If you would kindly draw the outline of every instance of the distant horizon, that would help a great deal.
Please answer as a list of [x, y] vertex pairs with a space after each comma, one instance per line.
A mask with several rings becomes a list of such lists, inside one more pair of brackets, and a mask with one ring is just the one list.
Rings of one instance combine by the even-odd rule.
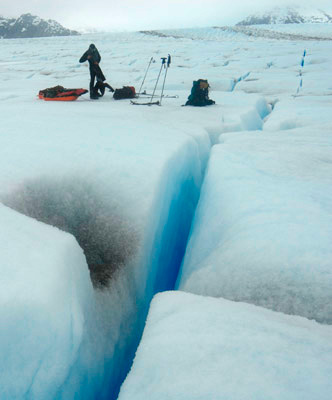
[[308, 7], [314, 11], [321, 9], [332, 14], [332, 5], [329, 1], [323, 0], [318, 1], [304, 0], [300, 3], [285, 0], [281, 0], [277, 6], [272, 6], [268, 0], [253, 0], [249, 2], [237, 0], [155, 0], [152, 4], [150, 0], [141, 0], [139, 6], [135, 0], [125, 0], [120, 4], [112, 4], [113, 0], [96, 0], [92, 8], [89, 1], [81, 0], [72, 0], [69, 5], [66, 0], [58, 0], [56, 4], [46, 2], [42, 0], [36, 0], [31, 4], [22, 4], [17, 0], [12, 0], [10, 4], [5, 4], [8, 0], [0, 0], [1, 15], [5, 18], [17, 18], [24, 14], [31, 14], [46, 20], [55, 20], [65, 28], [78, 31], [82, 33], [96, 33], [164, 29], [201, 28], [215, 26], [232, 26], [251, 15], [271, 11], [276, 8], [293, 7], [302, 10]]

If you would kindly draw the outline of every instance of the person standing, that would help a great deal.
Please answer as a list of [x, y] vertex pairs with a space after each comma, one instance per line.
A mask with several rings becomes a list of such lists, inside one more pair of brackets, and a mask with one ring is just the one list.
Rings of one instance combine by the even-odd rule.
[[94, 44], [90, 44], [88, 49], [82, 56], [79, 61], [81, 63], [87, 61], [89, 62], [90, 78], [90, 99], [98, 99], [99, 97], [95, 88], [95, 79], [97, 78], [98, 81], [104, 82], [106, 79], [99, 65], [101, 58], [99, 52]]

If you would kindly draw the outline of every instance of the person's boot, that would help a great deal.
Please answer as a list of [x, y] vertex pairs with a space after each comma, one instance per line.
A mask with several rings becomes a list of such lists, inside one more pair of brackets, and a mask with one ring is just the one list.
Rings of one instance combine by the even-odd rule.
[[90, 92], [90, 99], [94, 99], [93, 100], [99, 99], [99, 97], [96, 92], [95, 90], [91, 91]]

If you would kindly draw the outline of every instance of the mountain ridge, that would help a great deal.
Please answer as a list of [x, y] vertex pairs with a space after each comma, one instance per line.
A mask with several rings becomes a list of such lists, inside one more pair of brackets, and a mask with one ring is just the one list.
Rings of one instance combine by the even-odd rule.
[[276, 7], [271, 10], [249, 15], [248, 17], [241, 21], [236, 24], [236, 26], [260, 25], [287, 24], [312, 23], [332, 23], [332, 15], [330, 15], [326, 12], [320, 9], [297, 8], [291, 7], [282, 8], [280, 7]]
[[41, 37], [62, 36], [66, 36], [79, 35], [80, 33], [76, 31], [65, 28], [59, 23], [56, 21], [51, 19], [45, 20], [37, 16], [28, 13], [24, 14], [17, 18], [6, 18], [0, 15], [0, 38], [6, 39], [17, 38], [30, 38]]

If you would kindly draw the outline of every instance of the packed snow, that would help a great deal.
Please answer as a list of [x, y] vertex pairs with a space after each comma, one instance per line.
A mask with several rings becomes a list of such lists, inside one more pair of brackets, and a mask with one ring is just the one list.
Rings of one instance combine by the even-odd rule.
[[[129, 370], [144, 328], [151, 300], [156, 293], [176, 288], [201, 295], [174, 292], [156, 296], [136, 358], [119, 398], [147, 398], [153, 392], [180, 399], [209, 398], [241, 399], [239, 381], [250, 394], [258, 382], [260, 391], [254, 399], [272, 398], [280, 381], [280, 392], [285, 399], [322, 398], [331, 392], [331, 330], [332, 312], [331, 201], [332, 91], [330, 41], [290, 41], [256, 37], [247, 38], [243, 33], [210, 28], [185, 33], [180, 37], [147, 33], [100, 34], [53, 38], [1, 40], [0, 70], [2, 86], [0, 96], [0, 168], [1, 268], [0, 349], [2, 357], [0, 373], [0, 398], [4, 400], [27, 399], [116, 399], [121, 384]], [[113, 88], [131, 85], [139, 89], [150, 58], [154, 58], [142, 89], [152, 94], [159, 71], [162, 75], [156, 92], [158, 101], [165, 72], [159, 58], [172, 54], [172, 63], [168, 72], [162, 106], [135, 106], [127, 100], [114, 101], [110, 92], [95, 102], [86, 95], [73, 102], [46, 102], [37, 98], [38, 90], [57, 85], [72, 88], [89, 88], [89, 66], [77, 62], [90, 43], [95, 43], [102, 56], [101, 67]], [[216, 105], [201, 108], [183, 107], [195, 79], [208, 79]], [[166, 359], [155, 357], [154, 345], [168, 338], [163, 345], [169, 353]], [[227, 385], [222, 389], [218, 378], [226, 371]], [[151, 98], [141, 95], [137, 102], [148, 102]], [[262, 383], [259, 370], [269, 378]], [[298, 375], [299, 365], [304, 366], [303, 375]], [[206, 376], [203, 386], [197, 376]], [[156, 390], [155, 382], [164, 383]], [[181, 371], [181, 365], [192, 366]]]
[[249, 41], [254, 41], [258, 38], [265, 39], [305, 41], [306, 40], [332, 40], [332, 35], [330, 23], [321, 23], [283, 24], [279, 24], [269, 24], [229, 26], [218, 26], [211, 28], [177, 29], [150, 31], [144, 32], [147, 34], [164, 37], [171, 37], [181, 39], [185, 38], [202, 41], [202, 40], [223, 41], [234, 39], [238, 40], [241, 36]]
[[82, 250], [72, 236], [50, 226], [38, 222], [1, 205], [1, 215], [0, 236], [2, 245], [1, 252], [1, 289], [0, 293], [1, 309], [1, 328], [0, 332], [1, 354], [0, 372], [1, 380], [1, 387], [0, 391], [2, 399], [45, 398], [56, 398], [56, 393], [66, 380], [71, 368], [77, 357], [81, 344], [87, 318], [93, 299], [93, 289]]
[[305, 23], [303, 24], [279, 24], [271, 26], [272, 25], [256, 25], [255, 28], [258, 29], [268, 30], [274, 32], [305, 36], [314, 37], [328, 38], [332, 38], [331, 28], [329, 23], [323, 24], [325, 23]]
[[180, 292], [168, 292], [157, 295], [152, 301], [146, 327], [131, 371], [120, 392], [119, 400], [129, 400], [208, 399], [215, 400], [226, 399], [239, 400], [248, 399], [255, 400], [304, 399], [309, 400], [316, 399], [327, 400], [331, 399], [332, 383], [332, 327], [318, 324], [299, 317], [292, 317], [243, 303], [238, 303]]
[[326, 135], [329, 125], [316, 125], [314, 131], [310, 128], [297, 128], [274, 132], [244, 132], [240, 135], [229, 134], [221, 135], [219, 144], [213, 148], [194, 224], [191, 238], [187, 251], [180, 280], [180, 289], [200, 294], [227, 298], [238, 301], [245, 301], [290, 314], [300, 315], [332, 324], [332, 276], [331, 272], [332, 252], [332, 223], [331, 202], [332, 196], [331, 153], [332, 139]]

